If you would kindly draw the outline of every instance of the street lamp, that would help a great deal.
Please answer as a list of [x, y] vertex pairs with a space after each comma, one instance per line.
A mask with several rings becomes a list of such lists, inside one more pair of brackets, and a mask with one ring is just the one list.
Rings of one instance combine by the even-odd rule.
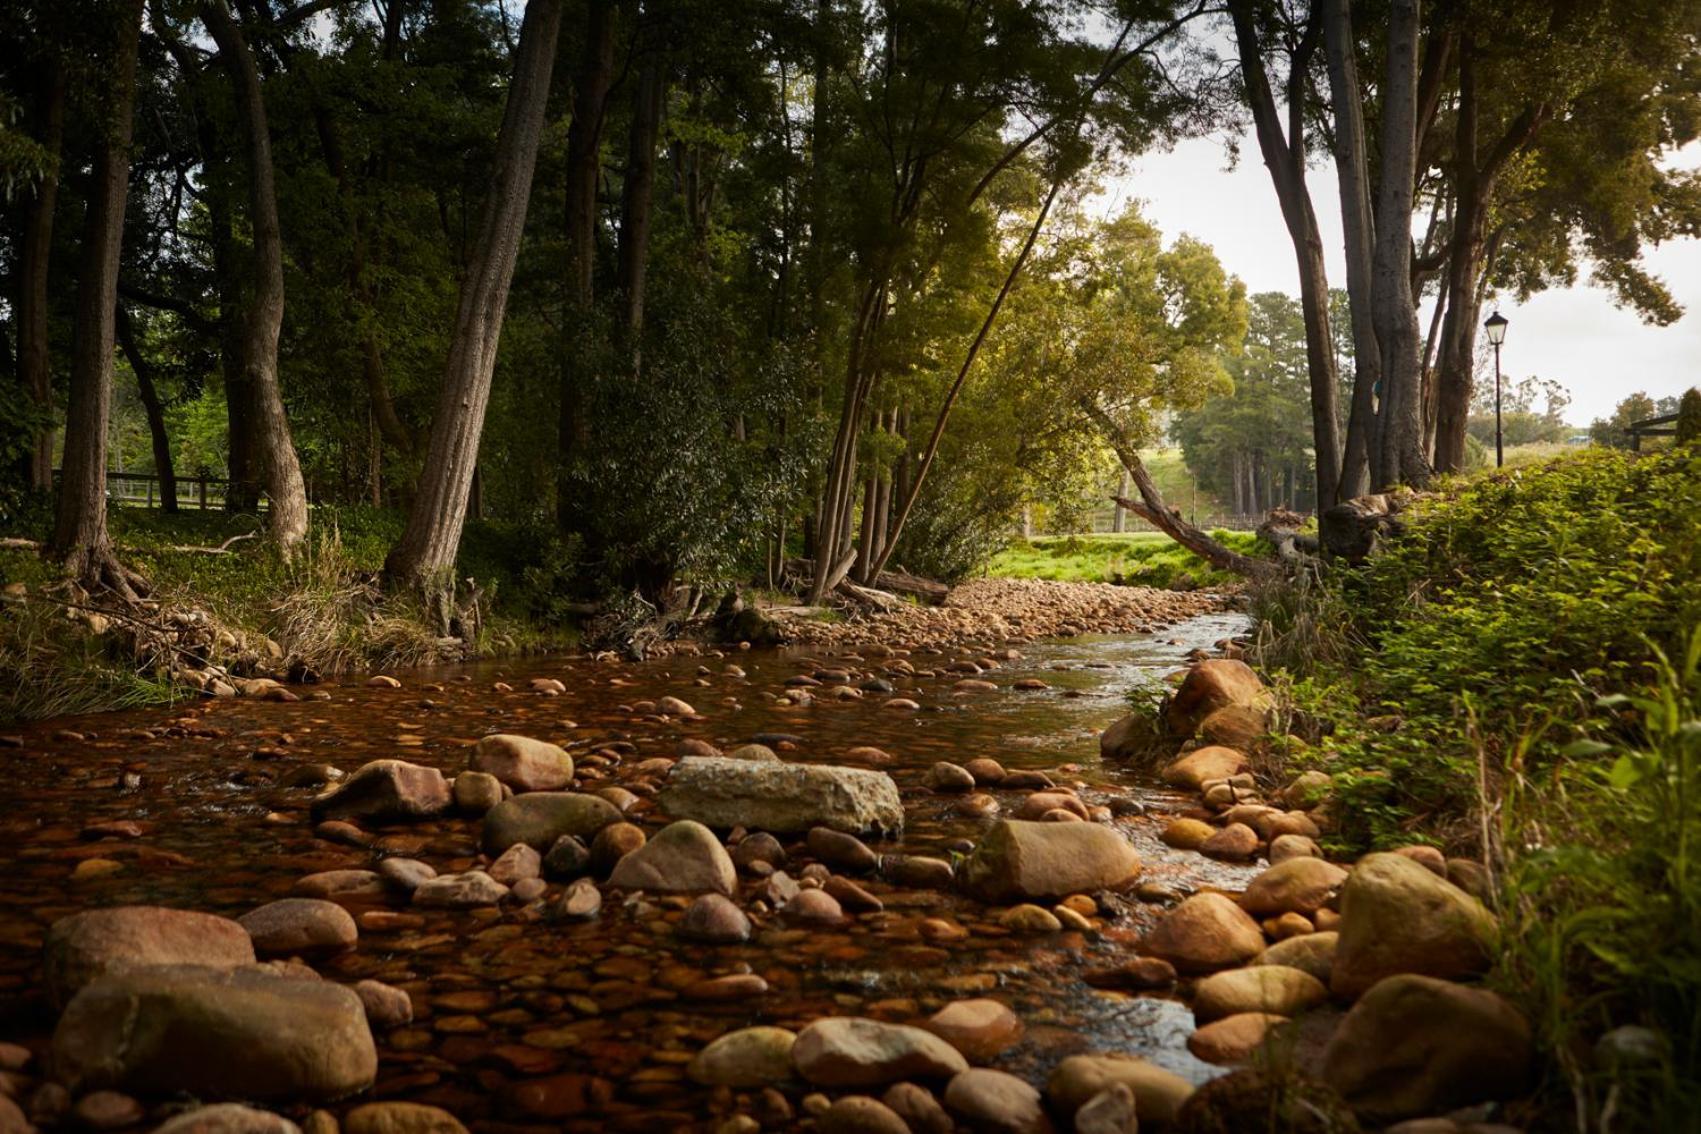
[[1500, 361], [1500, 348], [1505, 339], [1508, 321], [1496, 310], [1484, 323], [1489, 342], [1494, 346], [1495, 362], [1496, 467], [1503, 467], [1504, 463], [1501, 408], [1502, 388]]

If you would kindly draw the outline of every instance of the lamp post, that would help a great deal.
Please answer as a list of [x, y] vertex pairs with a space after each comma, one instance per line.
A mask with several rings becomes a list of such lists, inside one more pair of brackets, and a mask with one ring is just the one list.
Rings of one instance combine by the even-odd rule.
[[1508, 321], [1496, 310], [1486, 321], [1484, 325], [1489, 341], [1494, 346], [1495, 364], [1496, 467], [1503, 467], [1504, 462], [1501, 407], [1502, 395], [1502, 386], [1500, 362], [1500, 348], [1505, 339]]

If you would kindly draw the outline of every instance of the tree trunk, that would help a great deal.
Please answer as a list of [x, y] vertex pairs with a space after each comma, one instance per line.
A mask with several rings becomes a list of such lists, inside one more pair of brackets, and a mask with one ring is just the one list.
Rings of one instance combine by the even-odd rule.
[[1381, 489], [1400, 484], [1422, 487], [1432, 473], [1422, 444], [1424, 436], [1418, 325], [1411, 287], [1411, 218], [1416, 173], [1417, 75], [1420, 17], [1418, 0], [1393, 0], [1390, 10], [1387, 71], [1383, 85], [1381, 137], [1382, 163], [1376, 221], [1377, 231], [1374, 264], [1376, 335], [1381, 350], [1383, 390], [1380, 418], [1381, 480], [1374, 487]]
[[1352, 29], [1351, 0], [1322, 0], [1325, 46], [1335, 124], [1335, 155], [1346, 249], [1346, 273], [1354, 357], [1354, 381], [1338, 495], [1342, 500], [1366, 493], [1374, 476], [1379, 480], [1378, 461], [1373, 461], [1376, 387], [1382, 376], [1374, 318], [1372, 268], [1375, 235], [1362, 107], [1362, 92], [1357, 72], [1356, 41]]
[[53, 399], [49, 333], [49, 272], [59, 179], [59, 160], [63, 144], [66, 89], [64, 70], [54, 53], [50, 52], [39, 98], [39, 141], [52, 159], [43, 173], [29, 202], [19, 247], [17, 311], [18, 367], [20, 381], [44, 420], [36, 431], [28, 457], [28, 482], [32, 492], [51, 493], [54, 431], [52, 420]]
[[251, 228], [254, 251], [253, 276], [243, 321], [242, 367], [251, 413], [253, 455], [269, 498], [268, 527], [272, 539], [287, 553], [302, 542], [308, 527], [306, 491], [283, 402], [277, 374], [278, 344], [285, 307], [281, 230], [278, 217], [268, 120], [255, 61], [224, 0], [208, 0], [200, 11], [231, 77], [248, 141]]
[[477, 242], [463, 283], [442, 389], [423, 468], [404, 533], [387, 558], [386, 573], [391, 580], [420, 588], [434, 603], [441, 628], [448, 630], [453, 568], [465, 519], [509, 288], [521, 240], [548, 96], [561, 16], [561, 0], [528, 0], [514, 66], [514, 75], [497, 144], [491, 186]]
[[116, 311], [118, 341], [136, 378], [150, 433], [155, 472], [160, 484], [161, 511], [174, 514], [179, 510], [172, 452], [165, 424], [162, 405], [152, 375], [152, 367], [141, 351], [135, 336], [133, 323], [128, 310], [123, 303], [118, 303]]
[[106, 489], [107, 439], [112, 394], [117, 286], [126, 204], [143, 0], [126, 0], [116, 15], [123, 20], [113, 46], [106, 112], [95, 154], [82, 243], [82, 261], [77, 284], [76, 316], [62, 475], [53, 535], [48, 549], [82, 585], [93, 591], [107, 586], [133, 602], [140, 580], [118, 563], [106, 527]]
[[[1125, 533], [1127, 510], [1117, 503], [1113, 512], [1112, 529], [1113, 534]], [[1127, 497], [1131, 489], [1131, 480], [1125, 467], [1121, 472], [1118, 489], [1116, 495], [1120, 498]]]
[[1306, 339], [1319, 498], [1333, 500], [1337, 493], [1341, 451], [1337, 407], [1337, 382], [1329, 317], [1329, 295], [1322, 243], [1311, 199], [1305, 184], [1304, 109], [1306, 72], [1321, 33], [1321, 12], [1314, 12], [1293, 55], [1287, 97], [1290, 123], [1284, 136], [1261, 53], [1251, 0], [1235, 0], [1230, 4], [1247, 97], [1252, 110], [1261, 154], [1270, 174], [1296, 255]]
[[635, 376], [641, 368], [641, 342], [658, 134], [665, 83], [661, 60], [652, 57], [643, 65], [633, 92], [632, 116], [628, 141], [627, 167], [622, 190], [622, 209], [618, 256], [618, 286], [623, 302], [623, 333], [632, 372]]
[[578, 344], [567, 341], [574, 323], [582, 323], [593, 305], [598, 183], [600, 172], [600, 148], [614, 66], [616, 6], [607, 0], [593, 0], [589, 7], [584, 53], [575, 79], [571, 121], [567, 137], [565, 195], [566, 286], [558, 432], [557, 519], [563, 531], [579, 527], [580, 508], [572, 498], [570, 478], [574, 463], [589, 439], [586, 380], [578, 355]]

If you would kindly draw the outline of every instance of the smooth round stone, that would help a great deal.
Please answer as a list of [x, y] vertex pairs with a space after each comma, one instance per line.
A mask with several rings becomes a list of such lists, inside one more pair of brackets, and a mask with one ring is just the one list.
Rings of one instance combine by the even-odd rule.
[[223, 1103], [199, 1107], [173, 1117], [155, 1129], [154, 1134], [301, 1134], [301, 1128], [281, 1115], [235, 1103]]
[[1118, 1084], [1126, 1085], [1135, 1096], [1137, 1113], [1141, 1116], [1141, 1125], [1171, 1123], [1195, 1088], [1186, 1078], [1139, 1057], [1117, 1053], [1076, 1055], [1066, 1058], [1054, 1068], [1047, 1082], [1046, 1093], [1056, 1111], [1064, 1116], [1073, 1116], [1083, 1105], [1101, 1092]]
[[1263, 1013], [1284, 1016], [1293, 1016], [1324, 1002], [1328, 996], [1327, 989], [1317, 978], [1302, 970], [1281, 965], [1267, 964], [1216, 973], [1199, 981], [1194, 990], [1194, 1014], [1199, 1021], [1207, 1022], [1229, 1016], [1247, 1013]]
[[496, 881], [487, 872], [474, 870], [455, 874], [442, 875], [421, 884], [413, 893], [413, 903], [420, 906], [444, 908], [468, 908], [499, 904], [509, 893], [509, 888]]
[[596, 884], [587, 878], [580, 878], [571, 883], [566, 889], [556, 908], [558, 916], [568, 920], [589, 920], [598, 916], [603, 905], [602, 895]]
[[904, 1121], [912, 1134], [953, 1134], [954, 1121], [930, 1091], [917, 1084], [905, 1082], [895, 1084], [886, 1091], [881, 1101]]
[[1292, 859], [1306, 857], [1321, 858], [1321, 850], [1313, 838], [1291, 833], [1276, 834], [1271, 841], [1268, 856], [1272, 865], [1278, 865]]
[[288, 898], [263, 905], [237, 919], [249, 933], [253, 941], [256, 955], [263, 958], [296, 955], [325, 955], [353, 948], [358, 940], [358, 928], [352, 916], [341, 906], [328, 900], [307, 898]]
[[1000, 813], [1000, 804], [996, 798], [986, 793], [975, 792], [958, 798], [953, 807], [956, 813], [969, 818], [983, 818]]
[[146, 1112], [141, 1103], [129, 1095], [110, 1090], [96, 1090], [80, 1098], [72, 1109], [72, 1115], [80, 1125], [92, 1130], [102, 1131], [119, 1129], [137, 1124], [145, 1117]]
[[1045, 1112], [1039, 1092], [1023, 1080], [1004, 1072], [983, 1068], [974, 1068], [960, 1073], [951, 1079], [943, 1095], [946, 1108], [961, 1118], [974, 1130], [994, 1132], [998, 1134], [1052, 1134], [1053, 1128]]
[[703, 1085], [739, 1088], [754, 1088], [787, 1081], [794, 1075], [792, 1055], [797, 1034], [781, 1027], [755, 1026], [728, 1033], [711, 1042], [687, 1065], [687, 1074], [694, 1081]]
[[1199, 851], [1209, 857], [1232, 861], [1245, 861], [1255, 857], [1260, 841], [1255, 830], [1243, 823], [1231, 823], [1216, 832], [1199, 847]]
[[815, 1128], [823, 1134], [911, 1134], [909, 1126], [894, 1112], [879, 1100], [866, 1096], [847, 1096], [836, 1100], [817, 1120]]
[[1007, 910], [998, 917], [998, 924], [1003, 927], [1020, 933], [1042, 933], [1057, 932], [1062, 929], [1062, 922], [1051, 912], [1033, 904], [1022, 904]]
[[962, 766], [973, 778], [978, 785], [987, 786], [999, 785], [1005, 780], [1007, 773], [1003, 766], [993, 758], [979, 757], [968, 761]]
[[402, 857], [389, 857], [380, 861], [377, 866], [377, 872], [388, 882], [401, 892], [411, 894], [420, 884], [438, 876], [438, 872], [428, 864], [415, 859]]
[[1248, 1012], [1225, 1017], [1207, 1025], [1194, 1032], [1187, 1041], [1188, 1050], [1202, 1061], [1219, 1065], [1245, 1062], [1263, 1045], [1273, 1029], [1289, 1022], [1286, 1017], [1260, 1012]]
[[755, 863], [765, 863], [776, 868], [784, 865], [787, 860], [787, 854], [777, 838], [766, 832], [755, 832], [740, 841], [732, 850], [733, 861], [738, 868], [747, 870]]
[[481, 771], [464, 771], [456, 776], [452, 785], [452, 796], [456, 810], [462, 814], [474, 817], [481, 817], [503, 800], [502, 782], [494, 775]]
[[1221, 894], [1206, 892], [1190, 897], [1163, 917], [1145, 939], [1146, 952], [1171, 962], [1180, 971], [1188, 973], [1208, 972], [1246, 963], [1265, 949], [1265, 939], [1259, 925], [1235, 903]]
[[737, 891], [737, 876], [731, 857], [709, 829], [696, 821], [682, 820], [668, 825], [642, 846], [621, 857], [610, 875], [609, 884], [619, 889], [661, 892], [716, 892], [729, 895]]
[[1265, 950], [1251, 963], [1255, 965], [1280, 965], [1304, 971], [1326, 985], [1330, 980], [1334, 953], [1339, 939], [1338, 932], [1320, 932], [1283, 939]]
[[858, 912], [877, 912], [885, 908], [882, 900], [860, 885], [843, 876], [835, 875], [824, 881], [822, 889], [840, 903], [841, 908]]
[[935, 792], [946, 793], [968, 792], [976, 787], [975, 777], [966, 769], [956, 764], [941, 761], [934, 764], [927, 774], [924, 780], [925, 785]]
[[881, 860], [881, 873], [888, 880], [898, 886], [921, 889], [949, 890], [953, 888], [956, 880], [955, 871], [950, 862], [937, 858], [913, 855], [888, 855]]
[[592, 872], [601, 876], [608, 876], [625, 855], [635, 852], [645, 845], [646, 837], [642, 828], [627, 822], [618, 822], [605, 827], [595, 835], [590, 845], [591, 867]]
[[542, 865], [542, 857], [537, 850], [523, 843], [516, 843], [505, 850], [492, 862], [487, 872], [496, 882], [510, 887], [522, 880], [540, 877]]
[[1074, 1119], [1074, 1134], [1138, 1134], [1138, 1126], [1135, 1096], [1126, 1084], [1116, 1083], [1094, 1095], [1077, 1110]]
[[704, 1001], [738, 1001], [769, 992], [769, 983], [759, 975], [748, 973], [736, 973], [698, 981], [687, 986], [681, 994], [685, 999]]
[[405, 990], [371, 979], [358, 981], [353, 987], [362, 1002], [369, 1024], [375, 1028], [388, 1029], [411, 1023], [414, 1014], [411, 998]]
[[570, 835], [563, 835], [554, 842], [543, 860], [543, 870], [551, 878], [573, 878], [589, 871], [591, 858], [589, 849], [580, 838]]
[[824, 827], [814, 827], [808, 832], [806, 843], [810, 854], [830, 868], [854, 871], [871, 871], [879, 865], [879, 856], [858, 838], [853, 835]]
[[695, 899], [687, 909], [679, 925], [679, 934], [689, 939], [714, 944], [740, 943], [749, 939], [751, 928], [749, 918], [728, 898], [719, 894], [704, 894]]
[[726, 753], [726, 758], [740, 760], [774, 763], [781, 762], [779, 755], [769, 746], [757, 743], [751, 743], [736, 747]]
[[1240, 900], [1241, 906], [1254, 916], [1272, 916], [1290, 912], [1305, 914], [1313, 913], [1331, 900], [1348, 877], [1348, 871], [1318, 858], [1301, 855], [1272, 866], [1250, 881]]
[[953, 1002], [947, 1005], [923, 1022], [923, 1027], [944, 1039], [959, 1051], [972, 1063], [986, 1063], [1021, 1040], [1023, 1032], [1022, 1022], [1010, 1008], [996, 1000], [980, 998]]
[[1161, 840], [1167, 845], [1177, 849], [1190, 850], [1197, 850], [1216, 833], [1216, 829], [1210, 824], [1198, 819], [1183, 817], [1171, 821], [1160, 835]]
[[532, 902], [543, 896], [547, 891], [547, 884], [542, 878], [533, 876], [521, 879], [515, 882], [511, 888], [511, 895], [514, 900], [523, 904]]
[[967, 1069], [967, 1062], [957, 1050], [932, 1033], [916, 1027], [887, 1023], [859, 1017], [829, 1017], [818, 1020], [799, 1032], [792, 1052], [793, 1062], [803, 1079], [823, 1087], [863, 1087], [883, 1085], [904, 1079], [945, 1077]]
[[840, 902], [823, 889], [803, 889], [784, 906], [783, 914], [788, 920], [818, 925], [837, 925], [846, 919]]
[[1027, 820], [1044, 819], [1051, 811], [1062, 810], [1082, 819], [1088, 818], [1087, 806], [1077, 797], [1066, 792], [1050, 791], [1039, 791], [1025, 797], [1017, 810], [1016, 818]]
[[380, 1101], [361, 1105], [348, 1112], [342, 1120], [342, 1134], [467, 1134], [464, 1125], [450, 1113], [438, 1107], [402, 1101]]

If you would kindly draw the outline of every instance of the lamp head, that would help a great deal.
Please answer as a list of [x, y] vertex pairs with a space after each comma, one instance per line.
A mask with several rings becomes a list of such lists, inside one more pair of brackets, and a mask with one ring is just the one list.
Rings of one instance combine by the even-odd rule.
[[1509, 321], [1496, 310], [1484, 323], [1488, 341], [1493, 345], [1498, 346], [1504, 342]]

